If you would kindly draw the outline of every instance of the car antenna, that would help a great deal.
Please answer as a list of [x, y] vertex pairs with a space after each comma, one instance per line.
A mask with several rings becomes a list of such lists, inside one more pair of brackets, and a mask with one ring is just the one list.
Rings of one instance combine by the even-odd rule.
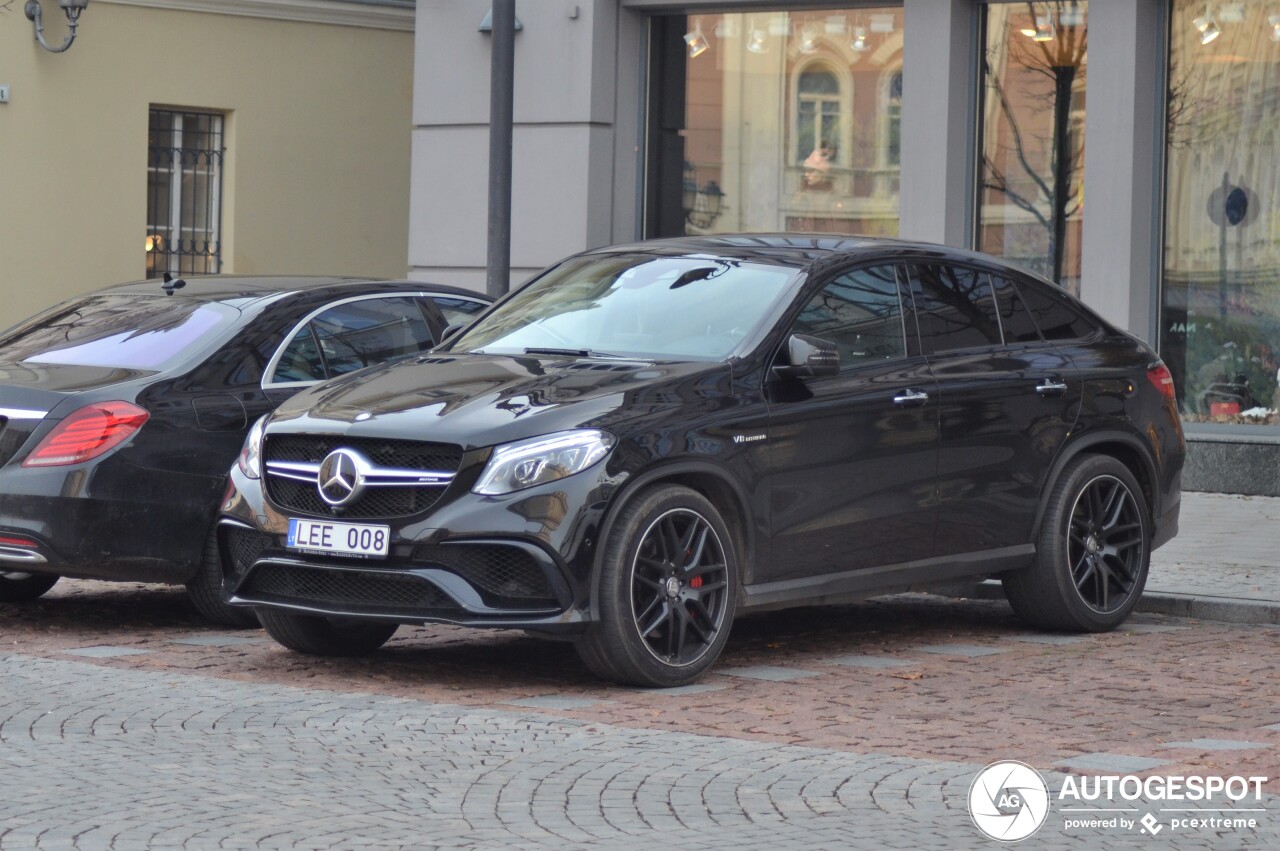
[[185, 280], [178, 278], [175, 279], [167, 270], [164, 274], [164, 282], [162, 286], [167, 295], [173, 295], [175, 290], [182, 288], [186, 286]]

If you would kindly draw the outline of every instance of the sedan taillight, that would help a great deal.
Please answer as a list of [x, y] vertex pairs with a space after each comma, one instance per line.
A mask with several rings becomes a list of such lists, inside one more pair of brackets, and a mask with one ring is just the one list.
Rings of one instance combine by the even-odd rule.
[[1158, 363], [1147, 371], [1147, 378], [1165, 398], [1175, 399], [1175, 390], [1173, 378], [1169, 369], [1162, 363]]
[[44, 437], [23, 463], [22, 467], [58, 466], [76, 464], [99, 456], [119, 445], [137, 431], [149, 418], [148, 412], [135, 405], [121, 401], [112, 401], [85, 406], [71, 413]]

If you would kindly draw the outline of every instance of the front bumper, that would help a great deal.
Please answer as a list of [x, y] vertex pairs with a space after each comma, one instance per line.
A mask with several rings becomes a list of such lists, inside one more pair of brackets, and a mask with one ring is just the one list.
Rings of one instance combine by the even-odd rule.
[[550, 484], [499, 497], [475, 495], [469, 489], [475, 477], [461, 474], [426, 514], [402, 519], [361, 518], [360, 523], [385, 523], [390, 528], [390, 553], [384, 561], [309, 554], [285, 546], [290, 517], [307, 516], [282, 510], [264, 498], [262, 483], [234, 470], [217, 531], [226, 593], [230, 603], [304, 613], [403, 623], [443, 623], [492, 628], [518, 628], [552, 632], [574, 632], [590, 621], [591, 566], [597, 534], [614, 483], [601, 466]]

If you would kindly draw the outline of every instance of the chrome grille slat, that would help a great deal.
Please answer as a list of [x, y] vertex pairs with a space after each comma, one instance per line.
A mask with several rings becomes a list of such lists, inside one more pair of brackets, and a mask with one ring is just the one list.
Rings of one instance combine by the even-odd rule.
[[[369, 438], [351, 438], [329, 435], [267, 435], [264, 447], [264, 475], [267, 492], [272, 501], [294, 513], [313, 516], [367, 519], [404, 517], [423, 512], [431, 507], [455, 477], [462, 458], [462, 448], [455, 445]], [[350, 449], [365, 458], [361, 463], [364, 493], [335, 510], [320, 497], [317, 488], [323, 459], [331, 452], [340, 448]]]

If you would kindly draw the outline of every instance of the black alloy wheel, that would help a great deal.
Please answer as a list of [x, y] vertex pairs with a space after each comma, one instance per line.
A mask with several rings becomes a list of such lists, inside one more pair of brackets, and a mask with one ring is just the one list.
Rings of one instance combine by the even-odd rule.
[[59, 580], [58, 575], [39, 574], [11, 571], [0, 571], [0, 603], [24, 602], [37, 599], [53, 587]]
[[685, 486], [655, 485], [634, 496], [620, 511], [603, 543], [596, 621], [576, 643], [579, 654], [595, 674], [620, 683], [649, 687], [672, 687], [692, 682], [714, 663], [726, 644], [736, 606], [737, 564], [731, 536], [717, 509], [706, 498]]
[[631, 608], [634, 625], [654, 658], [667, 665], [684, 666], [696, 663], [713, 645], [724, 624], [727, 566], [723, 548], [717, 535], [707, 519], [690, 509], [673, 509], [655, 520], [643, 535], [632, 565]]
[[1127, 603], [1144, 571], [1146, 545], [1142, 512], [1133, 495], [1124, 482], [1114, 476], [1102, 475], [1089, 482], [1080, 493], [1071, 514], [1067, 548], [1073, 583], [1082, 601], [1095, 612], [1107, 614], [1117, 611]]
[[1132, 472], [1116, 458], [1100, 455], [1081, 455], [1067, 464], [1054, 482], [1047, 501], [1038, 537], [1035, 561], [1029, 568], [1006, 572], [1002, 577], [1005, 594], [1018, 617], [1030, 624], [1047, 629], [1102, 632], [1120, 626], [1139, 601], [1149, 572], [1151, 516], [1144, 494]]

